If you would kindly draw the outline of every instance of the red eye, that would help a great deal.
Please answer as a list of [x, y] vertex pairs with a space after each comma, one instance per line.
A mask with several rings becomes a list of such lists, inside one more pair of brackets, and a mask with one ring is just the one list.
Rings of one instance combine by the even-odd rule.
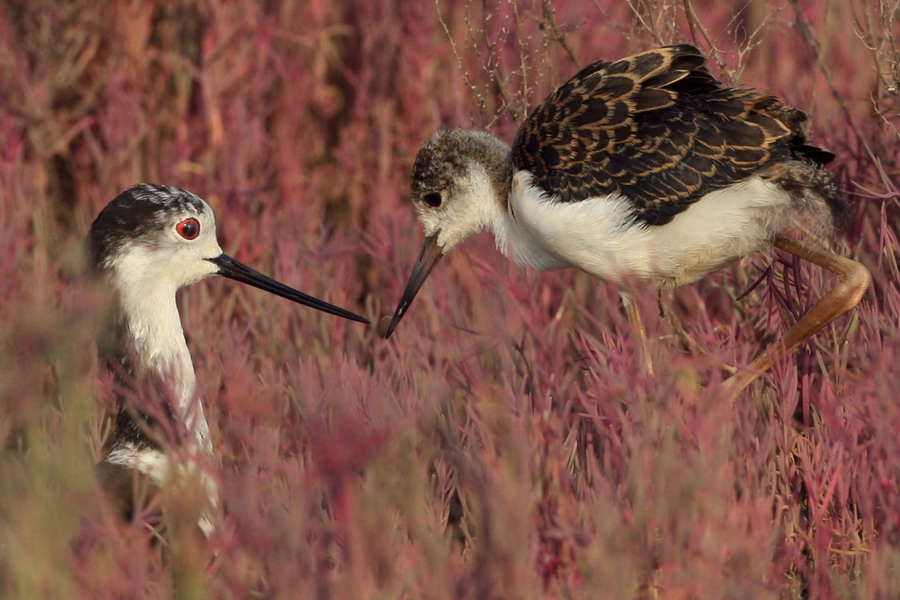
[[176, 230], [184, 239], [193, 240], [200, 234], [200, 224], [196, 218], [189, 218], [179, 222], [176, 226]]

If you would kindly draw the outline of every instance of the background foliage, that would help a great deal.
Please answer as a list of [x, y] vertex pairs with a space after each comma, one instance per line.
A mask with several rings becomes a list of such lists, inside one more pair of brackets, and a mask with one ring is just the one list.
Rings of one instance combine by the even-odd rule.
[[[470, 598], [889, 598], [900, 589], [900, 374], [898, 261], [898, 6], [886, 0], [802, 0], [386, 1], [93, 1], [7, 0], [0, 4], [0, 544], [0, 596], [23, 598]], [[657, 374], [645, 377], [635, 337], [618, 309], [615, 288], [576, 272], [534, 273], [510, 266], [481, 235], [442, 263], [393, 338], [220, 280], [201, 284], [181, 294], [182, 315], [212, 427], [224, 500], [223, 522], [208, 543], [192, 544], [174, 533], [158, 541], [140, 519], [124, 524], [113, 518], [91, 474], [107, 430], [110, 402], [95, 364], [92, 338], [102, 299], [84, 285], [79, 248], [92, 218], [116, 193], [138, 181], [161, 181], [202, 194], [218, 212], [220, 241], [227, 252], [301, 289], [376, 318], [393, 310], [423, 235], [408, 201], [408, 174], [418, 146], [439, 126], [487, 127], [508, 141], [528, 109], [586, 63], [683, 40], [709, 51], [713, 71], [727, 80], [769, 91], [810, 112], [813, 140], [839, 155], [833, 166], [855, 208], [838, 248], [872, 268], [875, 284], [855, 314], [836, 323], [732, 403], [722, 399], [723, 365], [745, 363], [831, 283], [816, 268], [757, 257], [674, 293], [643, 298]]]

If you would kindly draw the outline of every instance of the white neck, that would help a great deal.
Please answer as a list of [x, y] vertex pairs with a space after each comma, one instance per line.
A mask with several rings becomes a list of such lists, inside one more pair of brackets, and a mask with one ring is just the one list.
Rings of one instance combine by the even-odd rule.
[[211, 451], [208, 428], [201, 404], [195, 395], [196, 379], [191, 357], [185, 339], [176, 302], [177, 287], [164, 279], [152, 280], [148, 278], [129, 278], [118, 271], [115, 282], [119, 293], [120, 306], [126, 329], [138, 358], [143, 366], [156, 374], [169, 388], [174, 395], [177, 403], [174, 409], [176, 419], [186, 432], [191, 432], [199, 447], [205, 451]]
[[172, 389], [177, 395], [180, 407], [184, 408], [193, 396], [195, 384], [195, 377], [191, 357], [185, 340], [175, 299], [175, 290], [152, 286], [150, 290], [123, 290], [120, 297], [121, 307], [128, 333], [142, 364], [155, 372], [171, 385]]
[[531, 229], [520, 222], [520, 216], [516, 212], [519, 199], [526, 188], [530, 186], [530, 176], [525, 172], [519, 172], [513, 178], [508, 200], [498, 196], [498, 190], [492, 185], [485, 171], [479, 167], [470, 169], [470, 176], [465, 185], [469, 196], [467, 218], [474, 224], [473, 231], [491, 230], [494, 236], [496, 245], [499, 251], [519, 265], [544, 270], [563, 268], [570, 265], [551, 253], [543, 242]]

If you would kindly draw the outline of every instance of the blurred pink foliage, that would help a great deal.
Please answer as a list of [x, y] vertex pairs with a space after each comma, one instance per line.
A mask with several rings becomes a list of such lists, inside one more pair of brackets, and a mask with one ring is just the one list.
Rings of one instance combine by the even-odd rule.
[[[0, 427], [0, 596], [39, 598], [224, 598], [888, 598], [897, 593], [900, 552], [900, 387], [898, 228], [898, 97], [893, 15], [871, 2], [600, 0], [592, 2], [378, 2], [126, 1], [101, 3], [10, 0], [0, 7]], [[223, 523], [198, 555], [183, 560], [164, 538], [153, 545], [139, 518], [122, 526], [105, 507], [91, 474], [109, 421], [91, 350], [91, 329], [105, 305], [79, 283], [78, 248], [94, 215], [119, 191], [142, 180], [190, 188], [217, 210], [220, 241], [228, 253], [309, 293], [377, 318], [393, 310], [423, 236], [408, 199], [408, 176], [418, 145], [440, 126], [488, 127], [509, 141], [521, 116], [581, 65], [676, 41], [691, 41], [711, 53], [711, 69], [729, 81], [769, 91], [810, 112], [813, 139], [839, 156], [833, 165], [855, 207], [839, 250], [869, 265], [876, 282], [859, 309], [823, 332], [733, 403], [722, 400], [723, 365], [746, 363], [830, 283], [817, 269], [776, 261], [761, 286], [737, 302], [768, 264], [759, 256], [672, 294], [642, 299], [657, 371], [652, 380], [642, 372], [638, 342], [618, 308], [615, 288], [576, 272], [535, 273], [513, 267], [494, 250], [489, 235], [473, 239], [441, 264], [389, 343], [371, 330], [216, 280], [182, 292], [182, 314], [221, 463]]]

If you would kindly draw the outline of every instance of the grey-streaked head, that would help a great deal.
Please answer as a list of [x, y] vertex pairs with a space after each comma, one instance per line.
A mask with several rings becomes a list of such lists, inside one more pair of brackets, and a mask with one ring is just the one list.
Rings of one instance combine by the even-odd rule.
[[209, 205], [193, 193], [178, 188], [156, 184], [141, 183], [123, 191], [101, 211], [91, 226], [90, 245], [92, 259], [99, 269], [114, 273], [117, 279], [151, 279], [158, 284], [178, 288], [195, 282], [217, 273], [217, 268], [209, 260], [222, 254], [215, 232], [215, 216]]
[[216, 238], [215, 215], [207, 203], [193, 193], [174, 187], [157, 184], [142, 183], [125, 190], [103, 209], [92, 224], [89, 238], [91, 256], [96, 267], [109, 274], [114, 286], [121, 292], [137, 293], [154, 288], [170, 289], [173, 294], [179, 288], [214, 275], [222, 275], [305, 305], [352, 320], [367, 322], [363, 317], [295, 290], [260, 273], [224, 254]]
[[414, 162], [411, 185], [412, 199], [427, 236], [435, 235], [440, 246], [447, 252], [460, 242], [488, 226], [498, 206], [505, 212], [512, 175], [510, 148], [491, 134], [477, 130], [438, 130], [419, 151]]
[[493, 136], [483, 131], [456, 129], [437, 131], [417, 154], [412, 173], [412, 199], [427, 237], [399, 304], [385, 333], [385, 338], [390, 337], [420, 288], [439, 259], [466, 238], [494, 225], [506, 212], [512, 176], [511, 148]]

